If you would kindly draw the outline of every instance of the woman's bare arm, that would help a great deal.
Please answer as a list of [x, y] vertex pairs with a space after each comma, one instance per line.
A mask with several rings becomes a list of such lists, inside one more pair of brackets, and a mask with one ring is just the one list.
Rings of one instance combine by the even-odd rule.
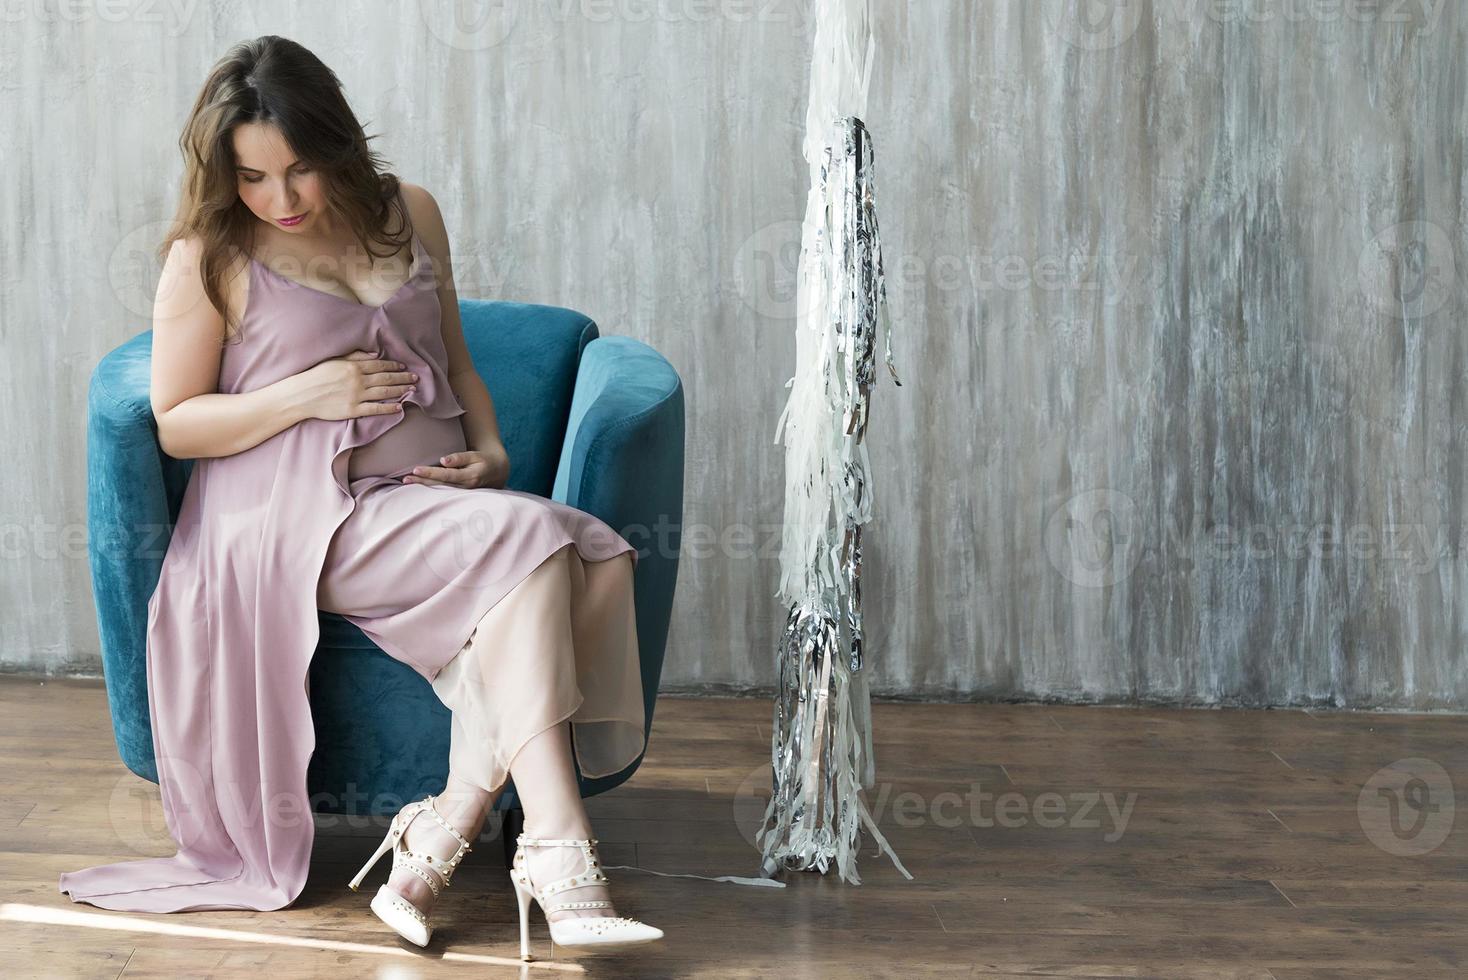
[[416, 231], [433, 264], [439, 302], [442, 311], [441, 330], [448, 357], [447, 372], [451, 387], [466, 412], [460, 419], [465, 431], [467, 447], [492, 458], [507, 459], [490, 393], [474, 366], [463, 333], [446, 226], [436, 201], [427, 190], [417, 185], [402, 182], [404, 197], [411, 209]]
[[204, 293], [199, 264], [199, 241], [175, 241], [162, 271], [155, 302], [151, 367], [150, 400], [162, 449], [173, 458], [186, 459], [228, 456], [249, 449], [309, 416], [297, 374], [253, 391], [235, 394], [217, 393], [225, 320]]

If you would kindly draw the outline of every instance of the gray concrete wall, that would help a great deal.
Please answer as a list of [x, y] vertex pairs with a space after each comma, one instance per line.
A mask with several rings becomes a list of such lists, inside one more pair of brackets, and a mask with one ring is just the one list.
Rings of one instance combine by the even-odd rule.
[[[865, 595], [873, 689], [912, 696], [1464, 708], [1468, 457], [1465, 453], [1464, 229], [1465, 15], [1447, 0], [1064, 3], [1060, 1], [878, 3], [878, 54], [869, 109], [901, 387], [879, 383], [869, 432], [878, 516], [866, 535]], [[1, 396], [12, 465], [0, 470], [6, 560], [0, 564], [6, 669], [95, 673], [100, 658], [85, 553], [85, 396], [89, 371], [106, 351], [146, 326], [156, 268], [136, 261], [171, 215], [178, 176], [177, 132], [208, 67], [235, 39], [280, 32], [314, 48], [334, 69], [396, 171], [439, 197], [454, 240], [463, 295], [559, 303], [663, 350], [687, 385], [689, 540], [664, 678], [668, 689], [735, 690], [770, 686], [782, 612], [774, 598], [783, 465], [773, 432], [793, 366], [792, 284], [807, 174], [799, 154], [810, 30], [801, 0], [627, 0], [494, 4], [455, 31], [448, 4], [61, 5], [40, 0], [5, 7], [0, 95], [0, 335], [9, 356]]]

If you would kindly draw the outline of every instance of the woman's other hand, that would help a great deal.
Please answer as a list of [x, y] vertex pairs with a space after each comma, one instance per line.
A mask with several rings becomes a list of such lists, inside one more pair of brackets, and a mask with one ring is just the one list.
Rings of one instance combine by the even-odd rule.
[[444, 485], [468, 488], [484, 488], [503, 489], [507, 483], [510, 466], [507, 453], [503, 449], [493, 452], [468, 450], [452, 453], [442, 458], [439, 466], [426, 465], [415, 467], [412, 474], [403, 476], [403, 482], [430, 485]]

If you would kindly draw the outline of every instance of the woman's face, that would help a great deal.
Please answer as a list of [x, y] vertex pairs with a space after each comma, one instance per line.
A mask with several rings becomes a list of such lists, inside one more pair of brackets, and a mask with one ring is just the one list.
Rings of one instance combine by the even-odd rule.
[[239, 197], [259, 219], [286, 233], [306, 235], [327, 232], [324, 187], [317, 173], [299, 160], [275, 124], [254, 122], [236, 126], [232, 134]]

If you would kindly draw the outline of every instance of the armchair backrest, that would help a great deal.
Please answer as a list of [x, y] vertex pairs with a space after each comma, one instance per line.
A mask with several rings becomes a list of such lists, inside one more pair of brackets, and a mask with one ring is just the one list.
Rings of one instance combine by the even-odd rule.
[[585, 347], [599, 335], [595, 323], [581, 313], [560, 307], [502, 301], [460, 300], [464, 336], [472, 358], [491, 395], [502, 438], [512, 463], [507, 488], [550, 497], [563, 449], [580, 360]]

